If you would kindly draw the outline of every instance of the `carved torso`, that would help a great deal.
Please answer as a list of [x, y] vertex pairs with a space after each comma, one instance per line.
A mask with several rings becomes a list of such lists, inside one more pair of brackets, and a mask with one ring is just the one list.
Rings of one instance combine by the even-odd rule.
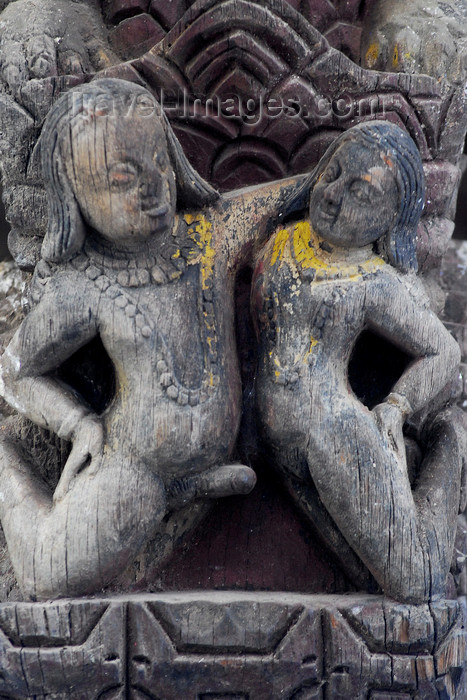
[[[210, 222], [202, 215], [185, 219], [194, 221], [187, 237], [183, 237], [185, 260], [171, 271], [173, 279], [155, 285], [153, 278], [161, 271], [140, 266], [127, 260], [118, 264], [90, 247], [65, 266], [52, 282], [45, 281], [49, 303], [57, 306], [56, 315], [63, 315], [62, 300], [73, 289], [76, 299], [86, 300], [86, 304], [70, 302], [70, 312], [78, 317], [73, 322], [79, 327], [87, 327], [86, 335], [77, 339], [77, 344], [99, 335], [116, 371], [116, 393], [104, 416], [108, 450], [129, 455], [145, 462], [164, 479], [200, 471], [228, 460], [237, 434], [240, 410], [240, 387], [233, 329], [233, 285], [222, 245], [218, 245]], [[201, 221], [209, 233], [202, 242], [195, 228]], [[175, 262], [181, 258], [181, 248], [174, 244], [172, 255]], [[183, 234], [188, 226], [184, 220], [179, 227]]]

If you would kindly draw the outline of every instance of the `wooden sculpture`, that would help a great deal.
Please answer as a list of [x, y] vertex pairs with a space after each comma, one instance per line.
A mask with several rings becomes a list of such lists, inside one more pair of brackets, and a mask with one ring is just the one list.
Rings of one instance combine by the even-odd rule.
[[[450, 567], [466, 450], [458, 412], [451, 407], [459, 350], [437, 320], [449, 274], [440, 279], [439, 267], [450, 237], [465, 134], [465, 6], [452, 0], [13, 0], [0, 0], [0, 166], [11, 253], [26, 279], [24, 321], [2, 323], [2, 385], [0, 455], [0, 535], [0, 696], [10, 698], [157, 698], [167, 700], [318, 700], [465, 697], [467, 634], [452, 574], [460, 575], [465, 547], [458, 535]], [[465, 346], [465, 330], [460, 319], [451, 331]]]
[[[460, 505], [461, 453], [452, 416], [437, 416], [428, 430], [430, 446], [411, 486], [403, 432], [404, 422], [430, 402], [457, 373], [460, 356], [458, 345], [432, 311], [413, 273], [416, 269], [415, 234], [425, 198], [421, 158], [411, 138], [397, 126], [377, 121], [352, 128], [334, 142], [290, 205], [295, 210], [302, 196], [307, 200], [308, 218], [277, 230], [258, 257], [252, 300], [258, 322], [261, 348], [257, 383], [259, 413], [266, 444], [300, 506], [333, 543], [335, 526], [372, 572], [385, 593], [397, 599], [418, 603], [443, 594], [452, 555], [456, 518]], [[349, 363], [360, 336], [371, 329], [407, 354], [408, 364], [386, 397], [380, 397], [376, 405], [365, 406], [349, 385]], [[323, 523], [323, 507], [332, 519]], [[339, 555], [345, 560], [346, 548]]]
[[[34, 599], [93, 592], [111, 582], [156, 531], [166, 513], [195, 499], [249, 492], [256, 480], [250, 467], [228, 464], [240, 425], [241, 395], [233, 325], [235, 271], [252, 241], [294, 184], [278, 184], [222, 198], [193, 171], [153, 97], [143, 88], [121, 80], [101, 80], [73, 91], [58, 101], [48, 116], [41, 138], [44, 173], [49, 194], [49, 227], [32, 286], [33, 307], [3, 355], [1, 371], [3, 396], [18, 412], [74, 444], [53, 495], [44, 488], [19, 446], [6, 438], [2, 443], [0, 513], [12, 560], [23, 591]], [[74, 352], [99, 336], [115, 371], [115, 393], [101, 416], [52, 375]]]

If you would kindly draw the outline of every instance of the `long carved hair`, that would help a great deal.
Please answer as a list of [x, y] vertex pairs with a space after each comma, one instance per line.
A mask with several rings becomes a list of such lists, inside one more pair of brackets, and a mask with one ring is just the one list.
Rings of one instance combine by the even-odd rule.
[[379, 150], [395, 178], [399, 195], [399, 208], [393, 227], [377, 241], [378, 251], [388, 262], [401, 271], [417, 270], [416, 243], [417, 228], [425, 202], [425, 190], [423, 166], [420, 154], [413, 140], [404, 130], [390, 122], [376, 120], [361, 123], [342, 133], [329, 147], [316, 167], [285, 204], [284, 216], [303, 210], [308, 210], [310, 195], [319, 177], [338, 148], [346, 141], [360, 142], [363, 146]]
[[200, 208], [215, 201], [219, 195], [195, 170], [188, 161], [165, 115], [152, 95], [141, 85], [118, 79], [100, 79], [70, 90], [57, 101], [47, 116], [40, 138], [42, 169], [48, 196], [48, 229], [42, 245], [42, 258], [51, 262], [63, 262], [69, 259], [81, 249], [86, 235], [86, 226], [66, 171], [64, 160], [65, 153], [72, 154], [72, 135], [97, 118], [103, 117], [118, 106], [145, 112], [145, 118], [159, 119], [165, 134], [168, 152], [175, 178], [178, 208]]

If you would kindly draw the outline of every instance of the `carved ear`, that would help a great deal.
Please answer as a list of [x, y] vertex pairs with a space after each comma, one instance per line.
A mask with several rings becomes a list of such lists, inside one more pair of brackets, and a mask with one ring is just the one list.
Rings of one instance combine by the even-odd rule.
[[57, 148], [54, 148], [48, 163], [47, 181], [48, 199], [48, 229], [42, 245], [42, 257], [46, 260], [52, 262], [63, 262], [69, 259], [80, 250], [85, 240], [86, 228], [76, 199], [63, 166], [62, 160]]

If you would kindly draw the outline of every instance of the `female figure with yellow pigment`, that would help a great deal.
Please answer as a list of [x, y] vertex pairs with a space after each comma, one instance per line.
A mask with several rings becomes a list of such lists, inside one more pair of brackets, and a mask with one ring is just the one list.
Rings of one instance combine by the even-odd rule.
[[[275, 233], [258, 257], [251, 301], [259, 330], [260, 356], [257, 380], [257, 399], [261, 427], [274, 461], [283, 474], [290, 491], [341, 559], [357, 554], [387, 594], [404, 601], [420, 602], [443, 593], [451, 560], [460, 496], [461, 462], [458, 431], [443, 412], [425, 429], [427, 448], [415, 480], [409, 480], [403, 430], [404, 422], [433, 399], [458, 372], [459, 347], [432, 311], [416, 277], [415, 235], [424, 200], [423, 171], [419, 153], [407, 133], [387, 122], [368, 122], [348, 130], [335, 141], [289, 205], [290, 211], [308, 203], [309, 219], [291, 224]], [[352, 391], [348, 374], [349, 360], [362, 332], [370, 330], [404, 352], [411, 359], [385, 399], [370, 410]]]
[[[293, 183], [283, 183], [221, 197], [191, 168], [163, 115], [149, 93], [135, 84], [117, 80], [99, 80], [67, 93], [50, 111], [41, 138], [43, 168], [49, 194], [49, 227], [33, 282], [32, 296], [35, 303], [2, 357], [2, 394], [13, 407], [35, 423], [72, 442], [72, 449], [54, 495], [40, 483], [19, 445], [4, 437], [0, 465], [0, 514], [14, 568], [23, 591], [33, 599], [89, 593], [108, 585], [135, 557], [147, 540], [164, 529], [163, 517], [191, 500], [249, 492], [256, 478], [249, 467], [229, 464], [240, 421], [241, 391], [234, 332], [234, 276], [251, 240], [258, 236], [267, 216], [289, 195]], [[83, 345], [99, 336], [115, 369], [116, 389], [110, 405], [99, 416], [53, 373]]]

